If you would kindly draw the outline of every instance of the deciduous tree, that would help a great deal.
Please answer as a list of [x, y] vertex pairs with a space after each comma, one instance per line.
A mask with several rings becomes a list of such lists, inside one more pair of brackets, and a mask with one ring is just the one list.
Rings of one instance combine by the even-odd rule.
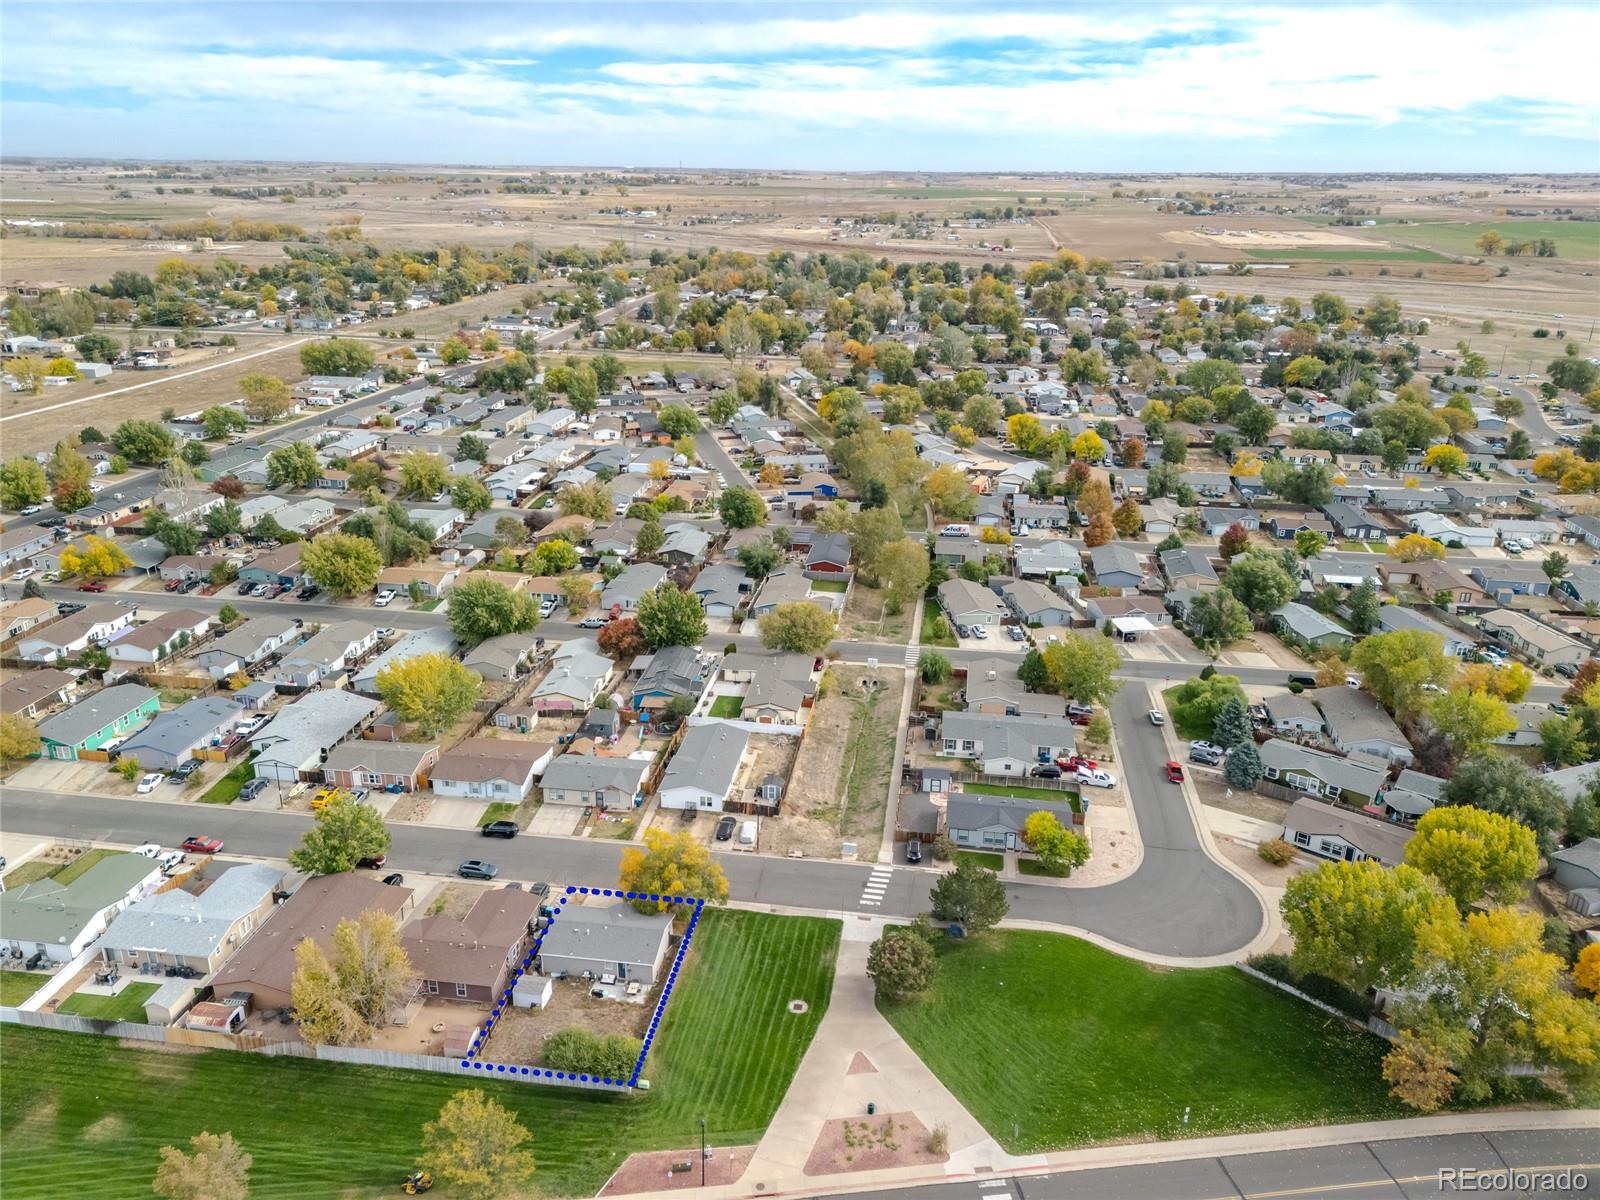
[[759, 628], [763, 644], [769, 649], [813, 655], [820, 655], [832, 640], [837, 629], [837, 617], [806, 601], [796, 601], [779, 605], [759, 619]]
[[171, 1145], [161, 1147], [161, 1160], [151, 1190], [165, 1200], [246, 1200], [249, 1194], [249, 1172], [253, 1160], [227, 1131], [218, 1135], [203, 1130], [190, 1139], [191, 1152], [187, 1153]]
[[383, 568], [382, 557], [377, 546], [367, 538], [345, 533], [329, 533], [318, 536], [301, 549], [301, 565], [318, 586], [336, 596], [348, 597], [372, 590]]
[[1444, 561], [1446, 554], [1446, 548], [1441, 542], [1421, 534], [1413, 533], [1402, 537], [1389, 547], [1389, 554], [1403, 562], [1414, 562], [1426, 560]]
[[348, 797], [340, 796], [334, 798], [315, 814], [315, 825], [305, 832], [300, 846], [289, 854], [290, 865], [297, 870], [316, 875], [335, 874], [351, 870], [359, 860], [385, 854], [390, 844], [390, 834], [377, 810], [368, 805], [358, 804]]
[[515, 592], [498, 580], [486, 578], [470, 578], [452, 589], [447, 616], [451, 630], [461, 642], [474, 646], [489, 638], [512, 632], [528, 632], [537, 627], [540, 618], [538, 607], [533, 598], [525, 593]]
[[1041, 810], [1030, 814], [1025, 823], [1023, 836], [1028, 848], [1035, 854], [1046, 871], [1052, 875], [1067, 876], [1075, 869], [1088, 861], [1090, 850], [1088, 839], [1064, 826], [1054, 812]]
[[937, 920], [961, 923], [969, 934], [980, 934], [1001, 920], [1010, 909], [1004, 886], [994, 873], [969, 860], [959, 862], [954, 870], [941, 876], [931, 889], [930, 895], [932, 912]]
[[881, 999], [896, 1001], [925, 991], [932, 983], [937, 970], [937, 958], [927, 940], [915, 931], [888, 926], [868, 950], [867, 973], [874, 983], [876, 995]]
[[7, 461], [0, 469], [0, 506], [13, 511], [32, 505], [40, 504], [49, 493], [49, 485], [44, 470], [32, 456], [19, 455]]
[[1418, 932], [1426, 922], [1456, 920], [1453, 904], [1431, 877], [1411, 866], [1386, 867], [1371, 859], [1358, 862], [1326, 863], [1289, 879], [1280, 905], [1286, 926], [1294, 938], [1294, 962], [1298, 970], [1328, 977], [1363, 995], [1371, 987], [1402, 988], [1413, 975]]
[[0, 716], [0, 763], [8, 765], [35, 756], [40, 750], [41, 740], [33, 724], [20, 713], [7, 713]]
[[1457, 660], [1445, 654], [1440, 634], [1416, 630], [1396, 630], [1366, 637], [1356, 646], [1351, 656], [1351, 664], [1362, 676], [1364, 687], [1397, 719], [1409, 719], [1421, 710], [1429, 687], [1440, 688], [1449, 683], [1456, 669]]
[[376, 683], [380, 698], [404, 720], [417, 723], [417, 733], [425, 740], [432, 739], [470, 710], [482, 687], [482, 678], [450, 655], [442, 652], [431, 652], [391, 662], [378, 673]]
[[1441, 804], [1472, 807], [1507, 817], [1533, 830], [1540, 852], [1546, 854], [1554, 850], [1556, 838], [1564, 825], [1566, 805], [1564, 797], [1552, 784], [1519, 760], [1501, 754], [1486, 753], [1469, 758], [1459, 766], [1441, 791]]
[[267, 455], [268, 483], [271, 487], [286, 485], [296, 488], [310, 488], [322, 475], [322, 466], [318, 461], [314, 450], [308, 444], [296, 442], [272, 451]]
[[79, 543], [71, 543], [61, 549], [59, 557], [60, 569], [66, 574], [94, 580], [116, 575], [132, 566], [131, 560], [125, 551], [115, 543], [90, 533]]
[[239, 387], [242, 397], [242, 405], [247, 416], [255, 421], [265, 423], [281, 418], [294, 405], [289, 387], [282, 379], [261, 373], [250, 373], [239, 379]]
[[1533, 830], [1497, 813], [1456, 806], [1438, 806], [1423, 815], [1405, 849], [1406, 862], [1434, 878], [1463, 911], [1484, 896], [1500, 903], [1514, 903], [1537, 869], [1539, 856]]
[[684, 592], [669, 582], [664, 582], [642, 595], [636, 609], [639, 629], [649, 649], [655, 651], [670, 645], [697, 645], [705, 636], [707, 627], [702, 606], [695, 594]]
[[448, 465], [442, 456], [418, 449], [405, 453], [400, 462], [400, 496], [431, 498], [448, 487]]
[[623, 852], [618, 882], [623, 890], [637, 893], [632, 905], [641, 913], [665, 912], [675, 907], [675, 898], [699, 898], [715, 904], [724, 904], [728, 896], [728, 884], [725, 875], [706, 845], [689, 834], [649, 828], [643, 836], [644, 849], [630, 848]]
[[1120, 667], [1120, 654], [1112, 640], [1097, 633], [1068, 633], [1059, 641], [1049, 644], [1042, 656], [1051, 690], [1086, 704], [1108, 703], [1121, 685], [1113, 676]]
[[481, 1200], [522, 1193], [535, 1170], [534, 1154], [529, 1146], [532, 1137], [511, 1112], [479, 1089], [457, 1092], [442, 1108], [437, 1119], [423, 1126], [424, 1144], [418, 1163], [451, 1190], [451, 1194]]
[[736, 485], [723, 491], [718, 500], [718, 512], [725, 526], [730, 529], [740, 529], [765, 524], [767, 517], [767, 506], [760, 496], [749, 488]]

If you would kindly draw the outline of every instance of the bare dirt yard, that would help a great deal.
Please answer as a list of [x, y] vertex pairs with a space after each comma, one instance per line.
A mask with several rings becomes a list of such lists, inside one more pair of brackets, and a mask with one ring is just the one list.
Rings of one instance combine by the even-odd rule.
[[907, 608], [893, 615], [887, 613], [882, 590], [864, 585], [858, 578], [851, 586], [839, 627], [839, 636], [845, 640], [905, 642], [909, 632], [912, 614], [911, 609]]
[[[629, 1156], [600, 1191], [599, 1196], [617, 1196], [648, 1192], [695, 1189], [735, 1183], [743, 1175], [757, 1148], [752, 1145], [740, 1147], [714, 1147], [704, 1165], [704, 1180], [701, 1171], [701, 1152], [698, 1146], [687, 1149], [636, 1153]], [[689, 1169], [674, 1171], [672, 1167], [688, 1163]]]
[[656, 992], [645, 993], [642, 1004], [592, 998], [588, 992], [589, 984], [581, 979], [554, 980], [551, 1002], [547, 1008], [507, 1008], [490, 1036], [490, 1050], [495, 1061], [542, 1066], [544, 1041], [552, 1033], [574, 1025], [601, 1036], [619, 1034], [640, 1039], [648, 1026]]
[[828, 689], [815, 709], [795, 762], [780, 818], [762, 823], [767, 851], [783, 854], [796, 849], [810, 856], [839, 857], [843, 840], [856, 842], [860, 858], [872, 859], [881, 843], [904, 678], [899, 668], [873, 671], [861, 666], [836, 664], [827, 671]]
[[930, 1132], [913, 1112], [906, 1111], [856, 1119], [834, 1119], [826, 1123], [803, 1169], [805, 1175], [811, 1176], [943, 1163], [950, 1159], [947, 1151], [936, 1152], [930, 1149]]

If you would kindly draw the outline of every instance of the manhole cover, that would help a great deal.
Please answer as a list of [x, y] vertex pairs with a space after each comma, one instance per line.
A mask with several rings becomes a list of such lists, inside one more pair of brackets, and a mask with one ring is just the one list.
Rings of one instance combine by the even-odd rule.
[[806, 1001], [798, 999], [793, 999], [788, 1004], [788, 1011], [794, 1014], [803, 1014], [807, 1012], [809, 1007]]

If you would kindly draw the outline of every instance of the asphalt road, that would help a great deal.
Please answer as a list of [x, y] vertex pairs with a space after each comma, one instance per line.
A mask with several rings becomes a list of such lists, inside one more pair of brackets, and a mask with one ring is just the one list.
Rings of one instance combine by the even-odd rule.
[[[1451, 1188], [1440, 1184], [1440, 1169], [1504, 1172], [1510, 1170], [1560, 1171], [1564, 1166], [1585, 1176], [1583, 1183], [1573, 1187], [1492, 1188], [1484, 1185], [1472, 1190], [1494, 1196], [1600, 1197], [1600, 1130], [1514, 1131], [1355, 1142], [1342, 1145], [1233, 1156], [1193, 1158], [1123, 1167], [1080, 1170], [920, 1186], [895, 1190], [835, 1194], [842, 1200], [1284, 1200], [1337, 1196], [1346, 1200], [1418, 1200], [1450, 1193]], [[1181, 1143], [1172, 1152], [1182, 1154]]]

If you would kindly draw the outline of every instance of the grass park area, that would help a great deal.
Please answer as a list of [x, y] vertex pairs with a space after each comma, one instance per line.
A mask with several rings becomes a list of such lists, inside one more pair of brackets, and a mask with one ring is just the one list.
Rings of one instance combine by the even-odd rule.
[[[458, 1089], [478, 1086], [512, 1109], [534, 1136], [535, 1189], [540, 1196], [593, 1195], [630, 1150], [687, 1149], [698, 1144], [702, 1116], [712, 1145], [749, 1145], [766, 1129], [828, 1005], [840, 928], [838, 921], [707, 910], [646, 1067], [653, 1091], [628, 1097], [228, 1051], [171, 1053], [133, 1048], [112, 1039], [11, 1026], [0, 1044], [0, 1151], [28, 1169], [7, 1172], [6, 1196], [25, 1200], [72, 1196], [89, 1200], [147, 1194], [164, 1144], [182, 1144], [199, 1130], [229, 1130], [254, 1158], [250, 1191], [255, 1200], [296, 1200], [300, 1197], [395, 1194], [420, 1144], [421, 1128]], [[804, 1015], [787, 1011], [791, 998], [808, 1002]], [[249, 1102], [218, 1107], [224, 1097], [249, 1097]]]
[[242, 787], [253, 777], [253, 766], [247, 762], [241, 762], [228, 771], [199, 798], [201, 803], [216, 804], [230, 804], [236, 800]]
[[[1385, 1044], [1230, 968], [1158, 971], [1071, 937], [1028, 931], [994, 931], [974, 939], [940, 943], [937, 981], [919, 1000], [879, 1004], [886, 1018], [974, 1116], [1011, 1153], [1028, 1153], [1099, 1142], [1203, 1136], [1284, 1126], [1386, 1118], [1403, 1114], [1379, 1074]], [[1026, 1030], [1049, 1054], [1014, 1054], [1017, 1030]]]
[[957, 850], [954, 856], [957, 863], [968, 863], [991, 871], [998, 872], [1004, 868], [1004, 854], [977, 851]]
[[[924, 612], [919, 644], [952, 648], [957, 648], [957, 641], [935, 598], [927, 596], [924, 600]], [[943, 636], [935, 636], [936, 621], [945, 627]]]
[[104, 996], [81, 993], [74, 993], [58, 1006], [59, 1012], [98, 1020], [143, 1022], [145, 1018], [144, 1004], [156, 991], [159, 985], [152, 983], [130, 983], [114, 996]]
[[732, 719], [741, 716], [743, 704], [743, 697], [736, 695], [723, 695], [716, 698], [710, 708], [708, 713], [711, 717]]
[[47, 975], [22, 971], [0, 970], [0, 1006], [14, 1007], [20, 1005], [36, 992], [51, 977]]

